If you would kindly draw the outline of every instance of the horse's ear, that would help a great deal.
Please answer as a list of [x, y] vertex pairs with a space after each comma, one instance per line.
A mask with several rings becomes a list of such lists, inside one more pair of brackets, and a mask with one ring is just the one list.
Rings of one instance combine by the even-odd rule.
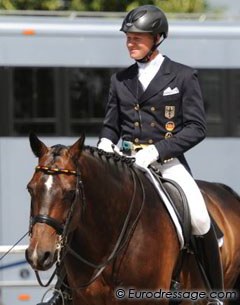
[[78, 158], [79, 158], [82, 151], [85, 139], [85, 135], [86, 134], [82, 133], [79, 139], [71, 146], [70, 145], [69, 152], [71, 156], [72, 156], [74, 160], [78, 160]]
[[42, 142], [39, 139], [35, 134], [31, 132], [29, 135], [29, 139], [31, 148], [36, 157], [40, 158], [41, 157], [46, 153], [48, 152], [48, 149], [46, 145]]

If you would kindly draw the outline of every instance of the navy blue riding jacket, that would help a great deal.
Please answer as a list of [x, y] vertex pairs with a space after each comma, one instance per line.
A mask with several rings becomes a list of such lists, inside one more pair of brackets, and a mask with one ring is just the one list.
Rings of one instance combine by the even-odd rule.
[[176, 157], [188, 168], [188, 166], [183, 154], [202, 140], [206, 134], [206, 124], [204, 106], [196, 70], [182, 64], [174, 62], [165, 56], [164, 60], [159, 70], [144, 92], [138, 80], [138, 66], [136, 63], [112, 76], [111, 81], [108, 102], [106, 108], [106, 113], [100, 137], [104, 137], [109, 139], [116, 145], [120, 138], [130, 141], [136, 144], [154, 144], [159, 152], [159, 161], [163, 162], [168, 159]]

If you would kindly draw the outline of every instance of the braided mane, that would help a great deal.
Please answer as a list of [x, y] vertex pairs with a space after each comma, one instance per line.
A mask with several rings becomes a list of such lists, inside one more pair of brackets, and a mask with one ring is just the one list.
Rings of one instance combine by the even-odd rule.
[[84, 146], [84, 151], [87, 151], [94, 156], [97, 156], [101, 158], [103, 155], [106, 159], [107, 160], [116, 162], [114, 163], [121, 162], [131, 167], [132, 166], [134, 162], [134, 158], [127, 157], [123, 155], [123, 156], [116, 153], [112, 153], [106, 152], [102, 150], [97, 148], [97, 147], [88, 146]]
[[[102, 150], [92, 146], [87, 145], [83, 147], [83, 151], [84, 151], [91, 154], [92, 156], [100, 158], [104, 157], [106, 161], [112, 162], [116, 164], [117, 163], [126, 164], [126, 166], [130, 167], [132, 166], [134, 162], [134, 158], [127, 157], [123, 155], [123, 156], [116, 153], [112, 153], [106, 152]], [[56, 157], [61, 156], [62, 152], [63, 149], [67, 149], [71, 146], [60, 145], [62, 144], [58, 144], [51, 147], [52, 149], [52, 154], [54, 159], [54, 161]]]

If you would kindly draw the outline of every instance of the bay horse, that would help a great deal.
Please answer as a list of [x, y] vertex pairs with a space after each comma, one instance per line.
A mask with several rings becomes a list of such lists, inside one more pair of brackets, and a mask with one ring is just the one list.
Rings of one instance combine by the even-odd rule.
[[[144, 305], [155, 304], [156, 300], [150, 299], [143, 292], [170, 291], [172, 274], [178, 258], [180, 247], [175, 228], [165, 207], [158, 194], [144, 174], [135, 167], [132, 159], [104, 152], [94, 147], [84, 146], [84, 134], [72, 146], [55, 145], [49, 148], [34, 134], [30, 134], [30, 144], [33, 152], [39, 160], [32, 178], [27, 187], [31, 197], [30, 228], [30, 242], [25, 256], [34, 270], [47, 270], [55, 264], [59, 265], [63, 264], [66, 271], [68, 285], [71, 289], [73, 305], [92, 305], [139, 304]], [[240, 240], [239, 235], [240, 213], [240, 198], [231, 188], [221, 184], [198, 181], [199, 185], [211, 214], [224, 234], [224, 243], [221, 249], [225, 285], [225, 289], [236, 289], [240, 278]], [[181, 276], [182, 289], [191, 291], [205, 289], [193, 255], [189, 251], [182, 267]], [[158, 304], [169, 304], [166, 297], [157, 300]], [[118, 291], [119, 287], [128, 292], [128, 297], [123, 298], [124, 291]], [[206, 300], [199, 300], [193, 304], [206, 304]], [[192, 304], [192, 300], [185, 300], [180, 304]], [[129, 294], [131, 288], [131, 299]]]

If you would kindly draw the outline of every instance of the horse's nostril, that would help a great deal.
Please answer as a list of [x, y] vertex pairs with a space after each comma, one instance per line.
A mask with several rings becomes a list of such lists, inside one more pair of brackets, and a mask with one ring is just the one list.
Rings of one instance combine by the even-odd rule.
[[51, 252], [48, 251], [44, 253], [43, 258], [43, 263], [47, 261], [51, 255]]
[[51, 256], [51, 252], [49, 251], [47, 251], [38, 256], [38, 261], [41, 266], [44, 266], [48, 264]]

